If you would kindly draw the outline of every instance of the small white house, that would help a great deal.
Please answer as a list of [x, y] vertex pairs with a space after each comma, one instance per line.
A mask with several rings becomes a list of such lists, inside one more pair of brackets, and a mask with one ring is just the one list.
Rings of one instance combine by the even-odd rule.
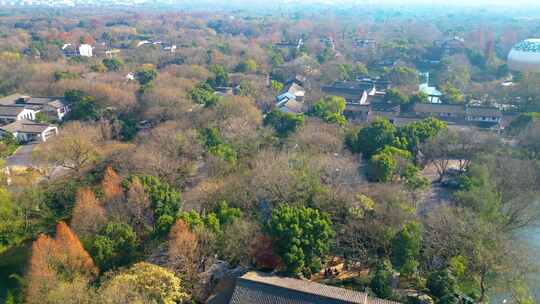
[[91, 45], [87, 44], [82, 44], [81, 46], [80, 44], [78, 51], [79, 49], [79, 55], [83, 57], [92, 57], [93, 55], [93, 48]]
[[55, 125], [45, 124], [39, 123], [27, 120], [19, 120], [4, 126], [0, 127], [0, 134], [11, 134], [19, 141], [24, 143], [29, 142], [37, 141], [44, 142], [48, 140], [49, 138], [58, 134], [58, 129]]

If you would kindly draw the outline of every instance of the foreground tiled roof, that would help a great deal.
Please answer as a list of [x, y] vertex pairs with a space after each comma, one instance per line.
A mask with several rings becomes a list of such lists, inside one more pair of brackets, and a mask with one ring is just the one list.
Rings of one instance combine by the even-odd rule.
[[397, 302], [390, 301], [369, 297], [364, 293], [302, 280], [275, 276], [254, 272], [250, 272], [238, 279], [230, 304], [306, 304], [310, 303], [345, 304], [397, 304]]

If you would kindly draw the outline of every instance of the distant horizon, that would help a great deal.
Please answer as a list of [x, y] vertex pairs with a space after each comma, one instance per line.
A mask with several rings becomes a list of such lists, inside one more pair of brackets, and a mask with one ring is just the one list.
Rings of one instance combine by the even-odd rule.
[[540, 1], [534, 0], [517, 0], [513, 1], [503, 0], [456, 0], [449, 2], [446, 0], [276, 0], [272, 1], [252, 0], [229, 0], [225, 2], [214, 0], [119, 0], [115, 1], [101, 0], [49, 0], [45, 1], [35, 0], [0, 0], [0, 5], [5, 5], [9, 6], [14, 4], [18, 6], [45, 5], [53, 3], [56, 6], [72, 6], [74, 3], [83, 5], [88, 4], [98, 4], [102, 6], [122, 4], [138, 5], [142, 4], [147, 5], [161, 5], [198, 6], [211, 5], [214, 7], [221, 7], [242, 6], [255, 7], [259, 6], [266, 7], [289, 5], [299, 6], [306, 5], [326, 5], [330, 6], [347, 5], [365, 5], [396, 6], [402, 7], [413, 6], [423, 6], [437, 8], [451, 7], [458, 8], [483, 8], [487, 9], [494, 8], [504, 8], [521, 9], [540, 8]]

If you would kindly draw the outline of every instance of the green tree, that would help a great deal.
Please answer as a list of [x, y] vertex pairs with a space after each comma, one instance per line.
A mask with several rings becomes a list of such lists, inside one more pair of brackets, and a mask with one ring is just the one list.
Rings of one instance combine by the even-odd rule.
[[320, 64], [324, 63], [330, 60], [334, 56], [334, 52], [331, 48], [327, 47], [321, 53], [317, 54], [317, 59]]
[[459, 89], [447, 83], [441, 86], [441, 91], [443, 95], [442, 99], [447, 103], [454, 104], [463, 104], [465, 100], [465, 98]]
[[200, 136], [203, 143], [209, 153], [222, 159], [230, 163], [231, 164], [235, 164], [238, 156], [236, 150], [229, 144], [224, 142], [217, 128], [205, 128], [200, 132]]
[[396, 136], [396, 128], [386, 119], [378, 119], [365, 128], [360, 129], [356, 137], [356, 140], [349, 141], [349, 148], [355, 153], [361, 152], [365, 159], [370, 159], [372, 155], [386, 146], [394, 143]]
[[146, 194], [150, 200], [150, 206], [154, 214], [156, 233], [159, 235], [166, 235], [174, 223], [174, 219], [178, 216], [181, 205], [181, 197], [179, 192], [172, 188], [169, 184], [162, 182], [156, 177], [149, 175], [134, 175], [125, 180], [123, 184], [125, 189], [128, 189], [129, 185], [133, 180], [134, 178], [138, 178], [142, 185]]
[[214, 94], [214, 90], [213, 89], [208, 83], [204, 82], [198, 85], [189, 92], [189, 95], [191, 99], [195, 102], [203, 105], [207, 107], [214, 105], [218, 102], [218, 97]]
[[278, 94], [283, 90], [284, 86], [284, 84], [276, 80], [272, 80], [271, 82], [271, 86], [273, 93], [277, 95]]
[[24, 236], [24, 221], [21, 215], [19, 207], [12, 199], [10, 194], [5, 188], [0, 188], [0, 253], [21, 241]]
[[213, 74], [213, 76], [208, 79], [208, 83], [214, 88], [221, 87], [225, 87], [229, 85], [229, 76], [228, 72], [225, 67], [224, 67], [220, 65], [211, 65], [210, 70]]
[[266, 231], [272, 240], [274, 251], [283, 261], [286, 267], [288, 273], [296, 275], [302, 273], [309, 276], [310, 274], [319, 270], [320, 266], [320, 261], [323, 256], [329, 249], [331, 237], [334, 235], [328, 215], [312, 208], [304, 207], [294, 207], [283, 204], [273, 210], [271, 217], [265, 227]]
[[422, 227], [420, 223], [416, 222], [409, 222], [404, 226], [402, 230], [398, 232], [392, 241], [392, 257], [393, 265], [395, 265], [402, 275], [408, 276], [416, 272], [418, 265], [418, 260], [422, 243]]
[[457, 286], [457, 280], [448, 268], [444, 270], [433, 272], [428, 276], [427, 280], [426, 285], [430, 292], [430, 294], [437, 298], [441, 302], [449, 303], [450, 298], [454, 298], [456, 295], [458, 290]]
[[123, 64], [123, 63], [120, 59], [116, 58], [106, 58], [102, 60], [103, 65], [107, 68], [108, 71], [118, 71], [122, 68]]
[[155, 224], [155, 232], [157, 236], [162, 237], [166, 236], [169, 232], [175, 222], [175, 218], [170, 215], [166, 214], [161, 216], [157, 219], [157, 220]]
[[215, 213], [220, 225], [222, 226], [227, 225], [233, 222], [234, 220], [242, 217], [242, 211], [238, 208], [229, 207], [228, 203], [225, 201], [221, 201], [218, 205], [215, 210]]
[[279, 49], [271, 49], [270, 48], [269, 53], [270, 62], [273, 67], [277, 67], [283, 65], [285, 61], [283, 55]]
[[429, 96], [427, 93], [423, 92], [417, 92], [410, 97], [410, 102], [411, 104], [420, 103], [428, 103], [429, 101]]
[[204, 220], [199, 213], [193, 210], [192, 210], [188, 212], [183, 212], [180, 214], [178, 218], [184, 221], [190, 228], [190, 229], [194, 229], [197, 227], [203, 226], [204, 224]]
[[384, 101], [391, 104], [404, 106], [408, 104], [410, 101], [409, 102], [409, 97], [398, 89], [394, 88], [389, 88], [391, 89], [386, 90], [386, 93], [384, 97]]
[[140, 85], [145, 86], [149, 85], [157, 76], [157, 71], [153, 68], [149, 67], [145, 67], [136, 71], [135, 75]]
[[213, 232], [218, 234], [222, 232], [222, 227], [230, 224], [236, 220], [242, 218], [242, 211], [238, 208], [230, 207], [226, 201], [221, 201], [216, 207], [213, 211], [203, 216], [195, 211], [183, 212], [177, 217], [182, 220], [192, 229], [199, 227], [205, 226]]
[[386, 299], [392, 297], [393, 293], [392, 286], [392, 277], [393, 273], [392, 266], [390, 261], [385, 260], [377, 266], [375, 271], [371, 279], [370, 284], [371, 289], [378, 297]]
[[272, 126], [280, 137], [286, 137], [291, 134], [295, 132], [304, 125], [304, 116], [300, 114], [287, 113], [274, 109], [266, 115], [264, 120], [264, 124]]
[[38, 112], [35, 116], [35, 120], [40, 123], [49, 123], [49, 117], [43, 112]]
[[67, 90], [65, 93], [65, 98], [71, 109], [69, 116], [71, 119], [80, 120], [88, 120], [97, 119], [98, 115], [98, 108], [94, 97], [90, 96], [79, 90]]
[[397, 163], [393, 155], [389, 153], [383, 152], [379, 152], [371, 157], [368, 163], [368, 177], [371, 181], [378, 182], [387, 182], [392, 180], [396, 172], [397, 168]]
[[137, 242], [137, 237], [132, 227], [125, 223], [113, 222], [109, 222], [103, 229], [93, 242], [93, 251], [95, 260], [102, 270], [106, 270], [126, 265], [131, 262], [136, 255], [138, 245]]
[[336, 96], [328, 96], [316, 102], [308, 112], [307, 115], [318, 117], [329, 123], [336, 123], [340, 125], [346, 125], [347, 121], [343, 114], [346, 106], [346, 103], [344, 98]]
[[391, 83], [397, 86], [414, 86], [416, 87], [419, 83], [419, 78], [418, 73], [415, 69], [401, 66], [398, 66], [391, 69], [386, 73], [386, 77], [388, 78]]
[[429, 103], [429, 95], [426, 93], [421, 91], [411, 95], [408, 99], [408, 103], [401, 105], [401, 110], [405, 112], [410, 111], [415, 104], [424, 103]]
[[414, 193], [415, 191], [427, 188], [431, 184], [428, 178], [419, 175], [419, 168], [411, 164], [410, 164], [406, 166], [405, 171], [401, 175], [401, 177], [404, 181], [404, 183], [408, 190]]
[[420, 145], [426, 142], [430, 139], [438, 135], [440, 131], [447, 129], [447, 125], [443, 122], [435, 118], [428, 118], [421, 121], [408, 124], [398, 129], [397, 136], [399, 139], [398, 141], [408, 150], [412, 153], [416, 154]]
[[[6, 134], [3, 134], [0, 140], [0, 157], [5, 158], [10, 156], [14, 154], [17, 149], [20, 145], [20, 144], [13, 134], [9, 133], [4, 133]], [[0, 164], [4, 166], [3, 162], [0, 161]], [[5, 178], [2, 174], [2, 180]], [[42, 112], [38, 113], [39, 114]], [[36, 117], [37, 119], [37, 114]]]
[[236, 71], [242, 73], [253, 73], [257, 71], [257, 64], [255, 60], [251, 59], [247, 59], [239, 63], [236, 68]]

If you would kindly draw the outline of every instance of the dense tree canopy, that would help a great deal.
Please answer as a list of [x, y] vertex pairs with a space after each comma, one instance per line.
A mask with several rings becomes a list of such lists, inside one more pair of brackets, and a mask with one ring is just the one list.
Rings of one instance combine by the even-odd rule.
[[347, 123], [346, 119], [343, 115], [343, 111], [345, 110], [345, 100], [341, 97], [331, 96], [320, 100], [316, 102], [308, 112], [307, 114], [313, 116], [318, 117], [329, 123], [335, 123], [340, 125], [344, 125]]
[[[495, 295], [503, 294], [508, 303], [534, 303], [535, 286], [527, 286], [538, 270], [538, 253], [528, 243], [540, 220], [539, 195], [540, 123], [539, 75], [510, 70], [505, 57], [519, 38], [537, 35], [540, 21], [516, 15], [519, 10], [507, 10], [504, 18], [490, 7], [480, 11], [430, 7], [428, 18], [423, 10], [341, 4], [338, 9], [327, 6], [286, 5], [274, 10], [272, 2], [262, 3], [263, 15], [245, 6], [236, 11], [234, 3], [224, 3], [226, 14], [214, 12], [214, 6], [195, 13], [195, 7], [156, 9], [151, 5], [107, 9], [90, 4], [82, 11], [77, 0], [74, 8], [45, 9], [12, 9], [0, 14], [0, 92], [3, 104], [11, 94], [64, 97], [68, 109], [45, 108], [35, 115], [37, 123], [58, 125], [59, 134], [43, 142], [22, 147], [21, 134], [2, 136], [0, 147], [0, 303], [205, 303], [242, 270], [272, 272], [350, 288], [402, 303], [486, 303], [495, 301]], [[306, 114], [285, 113], [275, 102], [285, 88], [296, 97]], [[415, 113], [420, 102], [424, 108], [442, 109], [453, 103], [458, 113]], [[347, 103], [343, 97], [329, 96], [328, 86], [343, 86], [337, 94], [366, 104]], [[427, 90], [440, 90], [442, 105], [431, 105]], [[79, 45], [92, 45], [93, 57], [77, 56]], [[494, 111], [493, 115], [470, 117], [476, 111]], [[69, 110], [62, 122], [58, 119], [63, 110]]]
[[278, 110], [273, 110], [267, 114], [265, 118], [264, 123], [273, 127], [278, 135], [278, 136], [282, 137], [286, 137], [301, 127], [304, 123], [304, 116], [291, 113], [285, 113]]
[[272, 211], [272, 215], [266, 227], [266, 231], [272, 239], [275, 252], [282, 259], [285, 264], [287, 272], [291, 274], [298, 274], [302, 273], [309, 276], [311, 273], [316, 272], [320, 269], [321, 265], [320, 257], [329, 249], [329, 243], [333, 233], [330, 222], [327, 215], [311, 208], [301, 207], [290, 207], [286, 205], [281, 205]]

